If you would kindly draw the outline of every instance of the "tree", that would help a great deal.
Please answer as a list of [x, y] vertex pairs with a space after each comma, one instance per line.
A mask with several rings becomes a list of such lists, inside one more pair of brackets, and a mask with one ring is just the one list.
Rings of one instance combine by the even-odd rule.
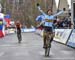
[[5, 13], [10, 12], [12, 20], [16, 21], [14, 20], [20, 20], [23, 25], [27, 25], [29, 27], [32, 25], [36, 26], [35, 25], [35, 18], [40, 14], [36, 6], [37, 3], [40, 3], [41, 6], [44, 11], [46, 12], [46, 11], [50, 5], [51, 8], [51, 1], [53, 0], [2, 0], [2, 4], [4, 4], [4, 8], [6, 8], [5, 11]]

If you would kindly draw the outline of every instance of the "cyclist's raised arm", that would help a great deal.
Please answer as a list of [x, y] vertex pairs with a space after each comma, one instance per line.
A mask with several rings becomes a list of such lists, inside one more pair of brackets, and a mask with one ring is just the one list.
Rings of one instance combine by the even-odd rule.
[[66, 9], [64, 7], [63, 10], [62, 10], [57, 13], [51, 16], [55, 16], [54, 17], [61, 15], [59, 14], [63, 14]]
[[51, 16], [55, 16], [54, 17], [58, 16], [63, 13], [65, 12], [63, 10]]
[[37, 2], [37, 7], [40, 12], [44, 15], [46, 15], [43, 11], [38, 3]]

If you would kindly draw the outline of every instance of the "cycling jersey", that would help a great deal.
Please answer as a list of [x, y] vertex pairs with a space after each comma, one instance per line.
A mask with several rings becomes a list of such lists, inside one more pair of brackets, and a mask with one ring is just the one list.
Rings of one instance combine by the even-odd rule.
[[16, 27], [17, 29], [21, 29], [21, 24], [20, 23], [16, 23]]
[[[48, 15], [43, 12], [43, 9], [42, 11], [39, 5], [38, 7], [39, 10], [42, 14], [42, 20], [45, 21], [45, 22], [44, 26], [53, 27], [53, 20], [55, 20], [55, 17], [63, 13], [64, 11], [63, 10], [53, 15]], [[50, 21], [51, 22], [46, 22], [46, 19]]]

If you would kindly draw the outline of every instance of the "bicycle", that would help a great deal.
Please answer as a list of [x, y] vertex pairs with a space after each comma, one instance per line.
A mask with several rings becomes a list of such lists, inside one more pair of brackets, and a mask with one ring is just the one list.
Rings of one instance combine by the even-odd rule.
[[48, 56], [49, 57], [51, 45], [51, 43], [53, 40], [53, 33], [51, 32], [46, 32], [45, 30], [44, 34], [45, 33], [44, 37], [46, 38], [46, 42], [45, 49], [45, 56], [47, 57]]
[[[51, 45], [51, 43], [53, 40], [54, 35], [52, 31], [51, 32], [49, 31], [45, 31], [45, 29], [43, 33], [43, 37], [46, 41], [45, 42], [46, 47], [45, 45], [45, 56], [49, 56]], [[37, 25], [37, 29], [39, 27], [42, 27], [44, 30], [43, 22], [44, 24], [44, 20], [42, 23], [41, 21], [39, 25]]]

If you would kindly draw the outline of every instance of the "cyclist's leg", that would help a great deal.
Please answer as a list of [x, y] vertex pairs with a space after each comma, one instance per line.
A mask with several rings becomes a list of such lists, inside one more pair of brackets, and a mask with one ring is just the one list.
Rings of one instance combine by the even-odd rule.
[[19, 38], [19, 31], [17, 29], [17, 37], [19, 40], [18, 36]]
[[22, 40], [22, 36], [20, 32], [20, 40]]
[[49, 43], [47, 43], [48, 46], [46, 47], [50, 47], [51, 45], [51, 41], [53, 40], [52, 35], [52, 27], [47, 27], [47, 33], [46, 31], [47, 35], [47, 39]]
[[44, 29], [43, 34], [43, 48], [45, 48], [46, 42], [46, 33]]
[[20, 42], [22, 40], [21, 31], [20, 29], [19, 32]]
[[47, 28], [48, 27], [44, 26], [43, 37], [43, 48], [47, 47], [46, 46], [46, 42], [47, 36]]
[[19, 44], [20, 43], [22, 39], [21, 36], [21, 30], [19, 29], [17, 29], [17, 35]]
[[48, 26], [47, 30], [46, 34], [47, 32], [46, 39], [46, 46], [47, 46], [46, 50], [45, 50], [47, 55], [45, 56], [49, 56], [50, 53], [51, 43], [53, 40], [52, 28], [53, 27], [49, 27]]
[[47, 44], [46, 41], [48, 37], [48, 27], [46, 25], [44, 28], [44, 35], [43, 33], [44, 36], [43, 37], [44, 47], [45, 49]]
[[55, 35], [55, 32], [52, 32], [51, 34], [51, 38], [50, 42], [52, 42]]

